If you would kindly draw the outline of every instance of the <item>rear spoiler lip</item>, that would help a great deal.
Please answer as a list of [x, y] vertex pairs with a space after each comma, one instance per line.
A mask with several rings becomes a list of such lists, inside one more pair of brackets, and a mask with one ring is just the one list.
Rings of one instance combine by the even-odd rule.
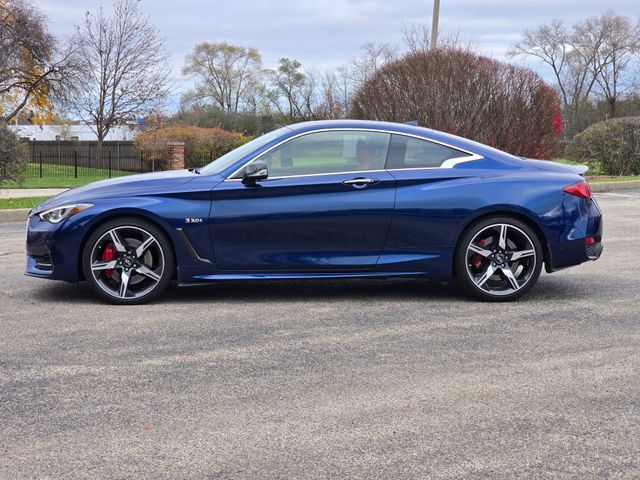
[[580, 166], [575, 166], [576, 172], [578, 175], [583, 176], [588, 171], [589, 167], [584, 165], [578, 165]]
[[[589, 167], [585, 165], [573, 165], [556, 162], [546, 160], [542, 160], [520, 157], [524, 160], [540, 169], [545, 170], [558, 171], [558, 167], [562, 167], [561, 170], [573, 173], [582, 176], [588, 171]], [[545, 166], [550, 167], [552, 168], [545, 168]]]

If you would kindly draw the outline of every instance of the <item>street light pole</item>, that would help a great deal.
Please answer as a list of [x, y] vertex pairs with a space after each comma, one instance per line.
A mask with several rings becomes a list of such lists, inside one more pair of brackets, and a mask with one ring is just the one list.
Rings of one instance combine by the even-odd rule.
[[431, 38], [431, 50], [435, 49], [437, 46], [438, 26], [439, 20], [440, 0], [434, 0], [433, 13], [432, 21]]

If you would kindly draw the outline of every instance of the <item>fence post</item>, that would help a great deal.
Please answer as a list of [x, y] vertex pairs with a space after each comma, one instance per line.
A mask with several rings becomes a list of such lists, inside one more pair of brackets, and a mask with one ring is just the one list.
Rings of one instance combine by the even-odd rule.
[[74, 151], [74, 177], [77, 178], [78, 178], [78, 152], [76, 148]]
[[142, 173], [144, 172], [143, 168], [144, 162], [144, 153], [141, 149], [140, 154], [140, 173]]
[[42, 150], [40, 150], [39, 155], [39, 177], [42, 178], [43, 176], [43, 159]]
[[168, 149], [169, 165], [169, 170], [179, 170], [185, 168], [185, 142], [168, 142], [167, 145]]
[[109, 178], [111, 178], [112, 174], [111, 172], [112, 162], [111, 163], [112, 158], [112, 154], [111, 149], [109, 149], [108, 156], [108, 164]]

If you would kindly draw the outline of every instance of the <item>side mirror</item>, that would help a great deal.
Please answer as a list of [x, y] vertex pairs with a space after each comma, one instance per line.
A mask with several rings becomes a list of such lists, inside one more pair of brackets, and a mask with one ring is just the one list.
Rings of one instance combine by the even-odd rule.
[[245, 167], [243, 178], [243, 183], [247, 185], [255, 185], [256, 181], [264, 180], [268, 178], [268, 166], [266, 162], [261, 160], [256, 160]]

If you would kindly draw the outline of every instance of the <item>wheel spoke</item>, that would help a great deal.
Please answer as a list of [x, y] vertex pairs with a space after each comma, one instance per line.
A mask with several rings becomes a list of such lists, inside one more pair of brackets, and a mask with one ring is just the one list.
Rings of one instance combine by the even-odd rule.
[[514, 251], [511, 256], [510, 260], [513, 261], [532, 256], [536, 255], [535, 254], [535, 250], [531, 249], [528, 250]]
[[115, 269], [117, 266], [117, 261], [115, 260], [109, 260], [107, 261], [98, 261], [94, 262], [91, 266], [91, 270], [94, 271], [98, 271]]
[[135, 254], [137, 258], [138, 258], [142, 257], [145, 252], [152, 244], [156, 242], [155, 238], [152, 236], [150, 236], [136, 248]]
[[119, 296], [123, 298], [125, 298], [127, 293], [128, 283], [129, 283], [130, 275], [129, 271], [122, 270], [121, 275], [121, 282], [119, 292]]
[[498, 244], [501, 249], [506, 249], [507, 243], [507, 232], [508, 226], [504, 224], [503, 224], [501, 225], [500, 226], [500, 233], [499, 240]]
[[472, 242], [469, 246], [469, 250], [480, 255], [484, 257], [489, 257], [492, 253], [490, 250], [484, 249], [481, 247], [473, 243]]
[[500, 270], [502, 274], [506, 279], [514, 290], [519, 290], [520, 286], [512, 270], [508, 267], [501, 267]]
[[495, 272], [495, 268], [491, 265], [488, 265], [486, 270], [485, 271], [479, 278], [475, 279], [475, 282], [478, 287], [482, 287], [489, 279]]
[[109, 234], [115, 247], [117, 251], [121, 253], [125, 253], [126, 249], [123, 243], [120, 238], [119, 234], [117, 233], [116, 229], [112, 229], [114, 230], [109, 231]]
[[146, 265], [142, 265], [135, 270], [135, 271], [139, 274], [143, 275], [157, 282], [160, 280], [161, 276], [156, 273], [148, 267]]

